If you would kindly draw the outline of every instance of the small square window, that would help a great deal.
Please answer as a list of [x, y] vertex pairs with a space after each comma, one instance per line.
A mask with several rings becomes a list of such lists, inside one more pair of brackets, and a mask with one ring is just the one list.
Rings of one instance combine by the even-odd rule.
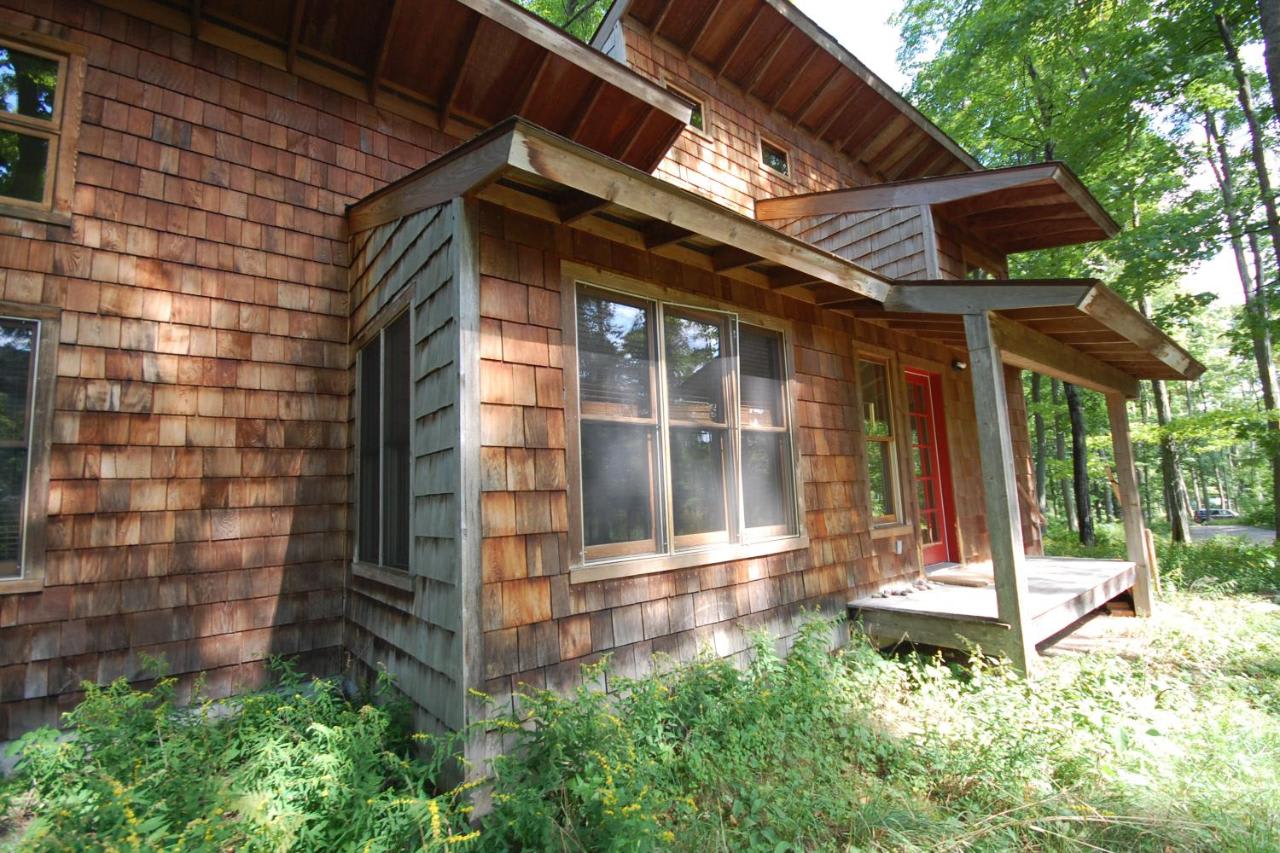
[[692, 104], [692, 109], [689, 126], [702, 133], [707, 133], [707, 115], [703, 100], [691, 94], [686, 90], [672, 86], [668, 86], [669, 91]]
[[781, 147], [762, 138], [760, 143], [761, 153], [761, 160], [764, 165], [781, 175], [790, 176], [789, 159], [788, 152]]

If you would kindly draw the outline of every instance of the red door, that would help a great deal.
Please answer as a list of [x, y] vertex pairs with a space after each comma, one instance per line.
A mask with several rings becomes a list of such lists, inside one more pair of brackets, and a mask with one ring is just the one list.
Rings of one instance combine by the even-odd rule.
[[926, 566], [956, 559], [954, 540], [955, 520], [943, 412], [940, 376], [914, 369], [907, 369], [905, 375], [908, 395], [912, 464], [918, 504], [923, 561]]

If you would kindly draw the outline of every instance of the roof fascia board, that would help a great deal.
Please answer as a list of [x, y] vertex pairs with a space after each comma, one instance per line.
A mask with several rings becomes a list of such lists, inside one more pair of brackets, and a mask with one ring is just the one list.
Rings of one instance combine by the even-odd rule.
[[971, 169], [983, 170], [982, 164], [921, 113], [896, 91], [862, 63], [851, 53], [788, 0], [764, 0], [773, 9], [843, 64], [874, 91], [892, 104]]
[[508, 119], [442, 157], [388, 185], [348, 207], [349, 231], [354, 234], [392, 221], [410, 213], [425, 209], [463, 195], [491, 181], [509, 165], [512, 133], [516, 120]]
[[631, 94], [687, 125], [692, 117], [692, 109], [684, 100], [676, 96], [591, 46], [581, 42], [539, 17], [508, 0], [455, 0], [461, 4], [535, 43], [547, 50], [579, 66], [608, 83]]
[[1100, 323], [1148, 352], [1188, 380], [1195, 381], [1205, 372], [1206, 368], [1140, 312], [1109, 288], [1100, 285], [1080, 307], [1081, 311]]
[[832, 190], [821, 192], [755, 200], [756, 219], [763, 221], [876, 210], [917, 205], [939, 205], [979, 195], [1047, 180], [1057, 180], [1061, 167], [1057, 162], [921, 179]]
[[888, 295], [891, 282], [846, 260], [727, 209], [693, 193], [626, 166], [529, 123], [516, 122], [510, 160], [513, 167], [603, 199], [667, 223], [756, 254], [762, 258], [802, 272], [856, 294], [880, 301]]
[[631, 0], [614, 0], [606, 12], [588, 44], [592, 49], [603, 51], [604, 45], [613, 29], [627, 12], [631, 4]]
[[1079, 307], [1090, 300], [1098, 284], [1090, 280], [1071, 284], [1060, 283], [1042, 284], [974, 284], [954, 283], [942, 285], [906, 283], [894, 284], [884, 302], [885, 311], [936, 314], [969, 314], [993, 311], [1049, 307]]

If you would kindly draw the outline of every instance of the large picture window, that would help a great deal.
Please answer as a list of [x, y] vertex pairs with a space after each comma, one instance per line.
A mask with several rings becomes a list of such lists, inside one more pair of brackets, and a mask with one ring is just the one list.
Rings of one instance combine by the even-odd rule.
[[385, 327], [360, 350], [358, 357], [357, 433], [358, 437], [356, 559], [361, 563], [401, 569], [409, 568], [411, 382], [410, 377], [410, 318], [405, 312]]
[[777, 332], [740, 323], [733, 315], [636, 298], [585, 285], [576, 290], [576, 329], [582, 555], [589, 562], [674, 553], [798, 535], [792, 442], [787, 404], [783, 337]]
[[80, 47], [33, 33], [19, 33], [12, 37], [0, 33], [0, 212], [12, 215], [59, 221], [69, 219], [75, 148], [84, 71], [84, 59]]
[[869, 505], [872, 523], [876, 525], [896, 524], [901, 520], [900, 509], [896, 441], [888, 365], [883, 361], [858, 359], [858, 385], [862, 410], [867, 466]]

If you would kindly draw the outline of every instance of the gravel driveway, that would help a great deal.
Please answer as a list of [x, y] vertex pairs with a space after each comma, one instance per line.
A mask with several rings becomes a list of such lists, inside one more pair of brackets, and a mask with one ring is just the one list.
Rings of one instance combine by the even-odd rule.
[[1225, 536], [1246, 538], [1256, 543], [1268, 543], [1275, 540], [1275, 532], [1270, 529], [1234, 524], [1192, 524], [1192, 540], [1200, 541], [1211, 538]]

